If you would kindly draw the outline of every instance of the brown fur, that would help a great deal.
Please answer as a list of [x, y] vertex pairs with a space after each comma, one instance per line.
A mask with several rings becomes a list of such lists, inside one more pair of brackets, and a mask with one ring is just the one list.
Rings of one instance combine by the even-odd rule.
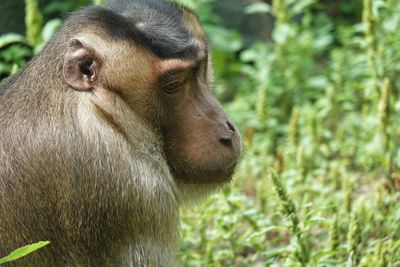
[[[175, 255], [178, 238], [179, 204], [197, 191], [204, 194], [229, 180], [240, 153], [239, 137], [225, 115], [208, 88], [210, 66], [202, 68], [198, 77], [191, 76], [189, 68], [197, 63], [179, 59], [160, 59], [145, 48], [124, 40], [112, 40], [100, 26], [92, 25], [84, 30], [77, 24], [70, 20], [37, 57], [27, 64], [25, 69], [9, 79], [0, 90], [0, 215], [0, 257], [14, 249], [41, 240], [50, 240], [52, 244], [8, 266], [178, 266]], [[75, 83], [78, 76], [63, 76], [63, 71], [70, 63], [68, 55], [75, 56], [67, 46], [71, 39], [77, 39], [89, 47], [86, 51], [95, 59], [95, 76]], [[180, 92], [172, 97], [166, 95], [160, 90], [159, 77], [169, 69], [184, 69], [182, 76], [186, 81]], [[193, 23], [192, 31], [201, 29], [197, 21], [186, 19], [194, 15], [185, 15], [185, 23]], [[88, 85], [80, 90], [68, 85], [68, 80], [74, 85]]]

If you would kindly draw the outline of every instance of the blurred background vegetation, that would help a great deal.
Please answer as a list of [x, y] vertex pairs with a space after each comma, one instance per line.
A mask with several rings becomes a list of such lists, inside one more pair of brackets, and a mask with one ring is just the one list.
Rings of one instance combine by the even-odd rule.
[[[212, 42], [216, 74], [216, 93], [232, 118], [240, 127], [244, 143], [244, 155], [233, 184], [200, 205], [183, 209], [180, 257], [186, 266], [400, 266], [400, 78], [400, 1], [393, 0], [179, 0], [198, 12]], [[69, 12], [89, 4], [102, 4], [102, 0], [1, 0], [0, 8], [0, 80], [14, 73], [36, 54], [58, 28]]]

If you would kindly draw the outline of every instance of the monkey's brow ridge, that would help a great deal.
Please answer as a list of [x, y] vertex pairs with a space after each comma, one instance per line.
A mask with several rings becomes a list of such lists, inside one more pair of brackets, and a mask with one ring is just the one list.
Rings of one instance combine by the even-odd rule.
[[168, 1], [141, 0], [129, 1], [115, 0], [107, 8], [93, 7], [86, 8], [78, 18], [82, 18], [96, 24], [100, 24], [112, 37], [133, 41], [146, 47], [151, 49], [158, 57], [165, 59], [170, 58], [193, 59], [198, 56], [200, 48], [198, 44], [190, 34], [183, 21], [182, 16], [182, 10], [174, 4]]

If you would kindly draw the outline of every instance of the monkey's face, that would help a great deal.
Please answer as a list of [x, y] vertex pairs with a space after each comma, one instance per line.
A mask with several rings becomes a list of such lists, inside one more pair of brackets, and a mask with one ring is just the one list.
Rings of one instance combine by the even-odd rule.
[[[141, 54], [141, 60], [119, 73], [118, 80], [110, 83], [119, 85], [111, 88], [120, 88], [118, 92], [131, 108], [136, 113], [151, 125], [155, 131], [159, 133], [163, 144], [165, 156], [174, 177], [179, 183], [209, 184], [226, 182], [230, 180], [240, 157], [241, 149], [241, 144], [239, 132], [234, 124], [225, 113], [213, 94], [213, 89], [211, 55], [205, 50], [192, 59], [161, 59], [139, 48], [131, 57]], [[142, 66], [138, 71], [138, 65]], [[123, 85], [120, 81], [126, 81]]]
[[141, 54], [141, 59], [135, 64], [129, 64], [118, 76], [114, 82], [108, 82], [114, 90], [119, 87], [118, 92], [136, 114], [140, 115], [161, 137], [166, 158], [174, 178], [180, 183], [203, 184], [223, 183], [230, 180], [240, 157], [241, 145], [239, 132], [216, 99], [212, 91], [213, 86], [211, 57], [205, 49], [195, 57], [188, 59], [175, 58], [171, 59], [162, 59], [139, 48], [135, 53], [121, 57], [125, 59], [130, 57], [132, 61], [137, 59], [137, 54]]
[[207, 56], [191, 63], [174, 60], [166, 64], [170, 66], [160, 76], [158, 80], [158, 94], [162, 107], [162, 114], [160, 124], [164, 141], [164, 147], [167, 160], [174, 176], [179, 182], [188, 183], [221, 183], [230, 179], [239, 158], [241, 149], [240, 137], [237, 129], [227, 116], [209, 88], [212, 81], [208, 78], [210, 68]]

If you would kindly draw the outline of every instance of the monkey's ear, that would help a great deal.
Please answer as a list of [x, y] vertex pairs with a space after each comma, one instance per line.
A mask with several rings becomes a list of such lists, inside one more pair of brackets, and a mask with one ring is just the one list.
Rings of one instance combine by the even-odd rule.
[[95, 50], [91, 47], [82, 41], [78, 39], [71, 39], [69, 43], [68, 49], [64, 58], [63, 70], [64, 78], [68, 85], [70, 85], [73, 89], [81, 91], [86, 91], [94, 88], [95, 82], [97, 81], [99, 68], [99, 63], [96, 59]]

